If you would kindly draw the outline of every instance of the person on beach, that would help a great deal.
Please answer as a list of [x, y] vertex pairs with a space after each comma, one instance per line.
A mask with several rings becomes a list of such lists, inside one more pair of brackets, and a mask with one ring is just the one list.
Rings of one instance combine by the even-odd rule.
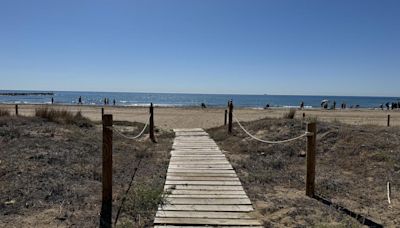
[[388, 101], [385, 105], [387, 109], [388, 111], [389, 109], [389, 103]]
[[82, 99], [80, 95], [78, 99], [78, 104], [82, 104]]
[[104, 105], [108, 104], [107, 103], [107, 101], [105, 97], [103, 101]]
[[52, 96], [51, 100], [51, 104], [54, 104], [54, 98]]
[[264, 108], [265, 109], [269, 109], [270, 105], [271, 104], [267, 104]]
[[201, 103], [201, 108], [204, 108], [202, 109], [207, 108], [205, 104], [206, 103]]
[[113, 100], [113, 104], [115, 107], [116, 103], [116, 100], [114, 98]]
[[333, 104], [333, 110], [337, 109], [336, 108], [336, 101], [334, 101]]
[[300, 109], [304, 109], [304, 101], [302, 101], [300, 105]]
[[382, 110], [384, 110], [383, 105], [382, 103], [380, 106], [381, 111]]

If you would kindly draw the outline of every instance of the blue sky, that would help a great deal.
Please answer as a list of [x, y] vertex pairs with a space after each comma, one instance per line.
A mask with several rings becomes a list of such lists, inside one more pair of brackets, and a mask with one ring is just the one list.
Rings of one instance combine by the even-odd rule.
[[0, 89], [13, 89], [95, 91], [222, 93], [259, 94], [357, 95], [400, 96], [400, 1], [342, 0], [261, 0], [144, 0], [140, 1], [64, 0], [0, 0]]

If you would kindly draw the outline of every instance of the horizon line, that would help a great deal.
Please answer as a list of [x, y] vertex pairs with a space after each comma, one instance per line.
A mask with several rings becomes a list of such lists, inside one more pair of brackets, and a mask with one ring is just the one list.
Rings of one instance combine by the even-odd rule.
[[317, 94], [270, 94], [266, 93], [262, 94], [237, 93], [206, 93], [192, 92], [194, 93], [186, 92], [154, 92], [134, 91], [136, 92], [128, 91], [104, 91], [86, 90], [88, 91], [80, 90], [39, 90], [35, 89], [31, 90], [17, 89], [18, 90], [12, 89], [0, 89], [0, 91], [21, 91], [44, 92], [79, 92], [102, 93], [141, 93], [164, 94], [178, 94], [201, 95], [233, 95], [256, 96], [300, 96], [317, 97], [317, 96], [321, 97], [325, 96], [338, 97], [371, 97], [394, 98], [400, 98], [400, 96], [396, 96], [374, 95], [341, 95], [323, 94], [325, 95]]

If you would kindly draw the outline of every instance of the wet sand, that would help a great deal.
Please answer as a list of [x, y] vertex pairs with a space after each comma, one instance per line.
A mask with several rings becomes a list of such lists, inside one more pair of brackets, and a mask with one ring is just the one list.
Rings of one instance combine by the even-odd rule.
[[[224, 108], [212, 108], [202, 109], [199, 107], [154, 107], [155, 122], [156, 126], [169, 129], [174, 128], [209, 128], [224, 125]], [[320, 121], [337, 121], [349, 124], [362, 125], [377, 125], [386, 126], [388, 113], [391, 115], [390, 126], [400, 126], [400, 110], [387, 111], [363, 109], [330, 110], [312, 109], [305, 110], [297, 110], [296, 114], [296, 118], [302, 118], [303, 112], [307, 118], [316, 118]], [[94, 121], [101, 121], [101, 106], [57, 105], [19, 105], [19, 115], [33, 116], [36, 108], [48, 106], [48, 107], [75, 112], [80, 111], [85, 116]], [[132, 121], [145, 122], [149, 114], [149, 109], [144, 107], [105, 106], [105, 114], [113, 114], [114, 120]], [[282, 108], [263, 110], [261, 109], [235, 108], [234, 112], [238, 119], [242, 121], [249, 121], [267, 117], [274, 118], [281, 118], [290, 110]], [[0, 108], [7, 109], [13, 114], [15, 113], [14, 105], [0, 105]]]

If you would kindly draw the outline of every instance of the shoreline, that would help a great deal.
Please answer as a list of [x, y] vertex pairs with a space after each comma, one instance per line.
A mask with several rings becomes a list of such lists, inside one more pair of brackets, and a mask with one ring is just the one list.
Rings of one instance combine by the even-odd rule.
[[[167, 129], [180, 128], [202, 128], [206, 129], [220, 126], [224, 124], [224, 113], [226, 108], [218, 108], [212, 107], [204, 109], [200, 107], [190, 107], [186, 106], [180, 107], [166, 107], [154, 106], [155, 118], [155, 125], [161, 128]], [[388, 115], [391, 115], [390, 126], [400, 126], [400, 110], [388, 110], [365, 109], [360, 108], [358, 109], [331, 110], [315, 109], [296, 109], [295, 119], [303, 119], [303, 112], [305, 116], [305, 122], [309, 119], [315, 119], [319, 121], [330, 122], [340, 122], [352, 125], [373, 125], [386, 126]], [[146, 122], [149, 115], [149, 107], [125, 106], [81, 105], [66, 105], [52, 104], [31, 105], [19, 104], [18, 109], [19, 115], [26, 116], [35, 116], [35, 109], [42, 107], [52, 108], [74, 112], [81, 112], [83, 116], [87, 117], [93, 121], [101, 121], [101, 108], [104, 108], [104, 114], [113, 114], [115, 120], [135, 122]], [[243, 122], [256, 120], [266, 118], [281, 118], [291, 109], [287, 108], [258, 109], [235, 107], [234, 112], [238, 119]], [[5, 109], [9, 111], [11, 115], [15, 115], [15, 105], [8, 105], [0, 104], [0, 109]]]

